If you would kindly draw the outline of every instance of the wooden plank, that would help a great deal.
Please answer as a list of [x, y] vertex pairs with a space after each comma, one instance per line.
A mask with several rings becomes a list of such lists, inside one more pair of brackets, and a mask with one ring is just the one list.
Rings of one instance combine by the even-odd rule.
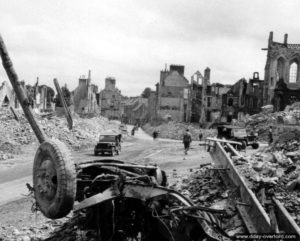
[[242, 145], [242, 143], [234, 141], [232, 141], [224, 139], [212, 138], [208, 137], [207, 139], [206, 137], [206, 140], [218, 142], [223, 143], [228, 143], [238, 145]]
[[245, 182], [241, 176], [240, 176], [231, 159], [226, 152], [220, 143], [216, 142], [216, 147], [211, 149], [210, 153], [214, 162], [223, 167], [229, 169], [226, 173], [227, 178], [231, 180], [234, 185], [238, 187], [240, 192], [240, 196], [242, 200], [242, 202], [248, 204], [243, 207], [248, 214], [245, 218], [247, 223], [252, 223], [257, 233], [272, 233], [273, 231], [271, 227], [270, 220], [267, 214], [257, 199], [254, 194], [247, 186]]
[[298, 236], [298, 240], [300, 240], [300, 228], [293, 219], [288, 212], [281, 202], [274, 197], [272, 199], [275, 204], [275, 212], [277, 217], [278, 227], [279, 225], [279, 230], [282, 230], [288, 233], [296, 234]]

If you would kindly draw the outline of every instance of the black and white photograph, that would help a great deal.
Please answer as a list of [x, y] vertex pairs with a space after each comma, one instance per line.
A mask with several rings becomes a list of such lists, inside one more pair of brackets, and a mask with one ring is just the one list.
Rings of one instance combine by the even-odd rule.
[[300, 241], [300, 0], [127, 0], [0, 0], [0, 241]]

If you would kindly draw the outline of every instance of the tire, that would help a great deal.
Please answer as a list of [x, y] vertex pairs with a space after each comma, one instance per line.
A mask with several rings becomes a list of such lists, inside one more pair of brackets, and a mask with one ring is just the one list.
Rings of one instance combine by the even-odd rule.
[[253, 149], [258, 149], [259, 145], [258, 143], [253, 143], [252, 146]]
[[242, 144], [241, 149], [244, 150], [246, 149], [247, 145], [246, 141], [242, 141], [241, 144]]
[[39, 147], [35, 155], [33, 169], [33, 182], [35, 198], [40, 211], [48, 218], [55, 219], [61, 218], [67, 215], [71, 210], [73, 206], [76, 194], [76, 174], [74, 162], [70, 152], [63, 142], [56, 140], [45, 140]]

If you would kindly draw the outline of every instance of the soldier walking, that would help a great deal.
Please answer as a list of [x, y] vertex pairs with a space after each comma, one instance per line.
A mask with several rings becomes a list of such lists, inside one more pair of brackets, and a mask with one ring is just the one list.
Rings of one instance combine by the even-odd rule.
[[186, 156], [188, 153], [189, 147], [190, 149], [190, 144], [192, 141], [191, 135], [188, 128], [187, 130], [186, 128], [186, 131], [184, 135], [183, 136], [184, 152]]

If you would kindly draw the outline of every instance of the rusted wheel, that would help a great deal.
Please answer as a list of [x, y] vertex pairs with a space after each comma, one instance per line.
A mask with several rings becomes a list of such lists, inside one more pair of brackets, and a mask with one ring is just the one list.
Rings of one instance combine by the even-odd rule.
[[76, 193], [76, 175], [74, 162], [68, 149], [65, 144], [57, 140], [47, 140], [39, 146], [34, 159], [33, 174], [33, 182], [35, 193], [35, 199], [42, 213], [47, 217], [53, 219], [61, 218], [67, 215], [72, 209]]

